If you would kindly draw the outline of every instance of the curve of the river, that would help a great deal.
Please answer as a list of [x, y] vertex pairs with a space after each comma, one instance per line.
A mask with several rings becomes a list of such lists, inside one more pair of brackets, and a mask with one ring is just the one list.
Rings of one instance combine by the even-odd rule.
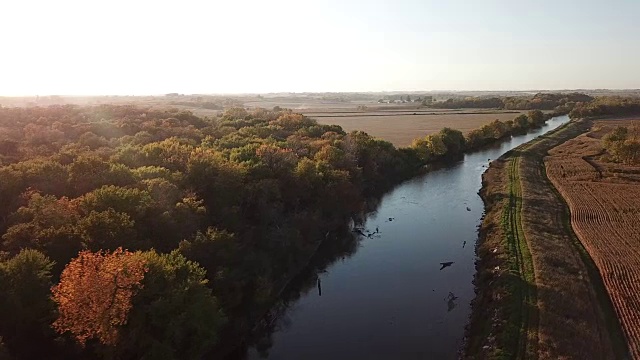
[[[491, 148], [465, 155], [463, 160], [451, 166], [433, 171], [401, 184], [383, 197], [376, 211], [367, 216], [363, 233], [372, 235], [362, 237], [354, 254], [336, 261], [319, 274], [311, 274], [313, 286], [306, 286], [276, 319], [267, 346], [252, 345], [245, 355], [247, 359], [368, 359], [454, 359], [458, 356], [471, 309], [470, 302], [474, 296], [475, 248], [477, 229], [484, 211], [478, 192], [481, 186], [481, 176], [491, 159], [497, 158], [509, 150], [569, 121], [567, 115], [550, 119], [542, 128], [521, 136], [516, 136]], [[454, 262], [441, 270], [441, 262]]]

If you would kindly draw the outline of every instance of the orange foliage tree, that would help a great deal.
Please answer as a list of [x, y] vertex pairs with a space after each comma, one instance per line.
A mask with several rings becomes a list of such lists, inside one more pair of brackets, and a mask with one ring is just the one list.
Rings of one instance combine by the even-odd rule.
[[83, 251], [65, 267], [61, 275], [59, 284], [52, 288], [53, 298], [58, 307], [59, 317], [53, 324], [53, 328], [60, 333], [70, 332], [75, 339], [83, 346], [88, 339], [94, 338], [106, 345], [114, 345], [118, 339], [118, 328], [126, 323], [128, 314], [132, 307], [132, 299], [142, 286], [142, 281], [147, 270], [144, 258], [118, 247], [113, 253]]

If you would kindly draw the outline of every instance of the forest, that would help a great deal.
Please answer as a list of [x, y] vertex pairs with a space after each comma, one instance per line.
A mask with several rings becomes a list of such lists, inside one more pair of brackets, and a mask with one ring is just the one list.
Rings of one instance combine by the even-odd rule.
[[553, 115], [536, 110], [507, 122], [495, 121], [469, 133], [447, 128], [436, 134], [416, 139], [411, 147], [396, 149], [392, 144], [360, 132], [345, 133], [339, 126], [323, 125], [289, 110], [229, 108], [219, 117], [199, 117], [185, 111], [109, 105], [85, 106], [66, 105], [28, 108], [0, 108], [0, 256], [0, 287], [5, 291], [0, 300], [0, 354], [22, 358], [198, 358], [219, 350], [249, 329], [280, 295], [290, 279], [300, 272], [323, 241], [328, 241], [366, 207], [366, 200], [423, 171], [426, 164], [457, 160], [463, 153], [541, 125]]

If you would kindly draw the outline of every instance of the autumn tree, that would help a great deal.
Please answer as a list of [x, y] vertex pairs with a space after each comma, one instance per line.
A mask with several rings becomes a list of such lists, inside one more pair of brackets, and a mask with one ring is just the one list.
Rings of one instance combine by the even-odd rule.
[[411, 147], [416, 153], [421, 161], [424, 163], [430, 162], [433, 158], [433, 154], [429, 143], [426, 138], [417, 138], [412, 141]]
[[640, 141], [637, 140], [636, 135], [631, 133], [627, 127], [618, 126], [611, 132], [603, 137], [603, 145], [613, 160], [631, 164], [640, 162]]
[[60, 283], [52, 289], [53, 299], [57, 305], [59, 317], [53, 324], [53, 328], [60, 333], [70, 333], [77, 342], [83, 345], [90, 339], [95, 339], [105, 345], [115, 345], [118, 341], [118, 330], [127, 323], [128, 315], [132, 307], [132, 298], [142, 287], [142, 280], [147, 269], [143, 258], [125, 250], [119, 248], [112, 253], [83, 251], [64, 268], [60, 279]]
[[447, 151], [447, 147], [443, 140], [442, 134], [433, 134], [426, 137], [426, 142], [428, 147], [432, 154], [436, 157], [440, 157], [446, 155]]

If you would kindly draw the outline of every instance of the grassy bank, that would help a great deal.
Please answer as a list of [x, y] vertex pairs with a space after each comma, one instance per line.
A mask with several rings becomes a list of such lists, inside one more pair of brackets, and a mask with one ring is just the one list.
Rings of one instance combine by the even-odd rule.
[[481, 193], [486, 209], [486, 215], [479, 231], [477, 271], [475, 280], [476, 292], [465, 351], [466, 359], [496, 359], [621, 358], [625, 353], [624, 345], [611, 339], [619, 335], [619, 325], [611, 322], [612, 310], [598, 273], [587, 253], [580, 247], [567, 219], [568, 208], [547, 178], [543, 160], [548, 150], [586, 131], [589, 127], [587, 120], [569, 123], [507, 153], [493, 163], [484, 175]]
[[508, 265], [511, 273], [513, 282], [511, 289], [514, 297], [509, 325], [505, 333], [505, 343], [513, 349], [515, 357], [522, 358], [533, 352], [531, 348], [537, 336], [537, 321], [535, 309], [536, 301], [536, 294], [535, 287], [530, 285], [535, 282], [534, 270], [530, 251], [526, 241], [521, 219], [522, 203], [522, 191], [520, 183], [519, 170], [520, 161], [519, 152], [515, 152], [509, 162], [508, 168], [509, 192], [508, 205], [503, 208], [502, 226], [505, 232], [506, 239], [510, 253], [514, 255]]

